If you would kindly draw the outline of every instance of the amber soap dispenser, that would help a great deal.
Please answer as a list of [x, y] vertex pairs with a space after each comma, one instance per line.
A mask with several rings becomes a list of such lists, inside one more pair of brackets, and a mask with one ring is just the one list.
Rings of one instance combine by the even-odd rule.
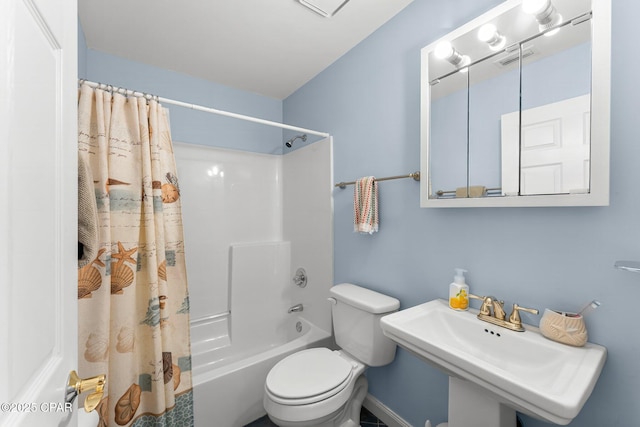
[[464, 274], [466, 270], [460, 268], [456, 268], [455, 271], [454, 281], [449, 285], [449, 307], [455, 310], [468, 310], [469, 304], [469, 287], [466, 283]]

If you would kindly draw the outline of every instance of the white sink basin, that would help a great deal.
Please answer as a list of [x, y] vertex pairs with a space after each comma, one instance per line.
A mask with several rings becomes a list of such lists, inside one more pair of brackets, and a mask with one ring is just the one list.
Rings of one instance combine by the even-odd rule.
[[554, 342], [543, 337], [535, 327], [525, 325], [526, 332], [515, 332], [477, 319], [477, 310], [461, 311], [451, 310], [445, 300], [435, 300], [385, 316], [380, 321], [385, 335], [417, 356], [441, 369], [451, 376], [466, 380], [490, 392], [495, 400], [512, 408], [549, 422], [566, 425], [577, 415], [590, 395], [606, 360], [607, 348], [590, 343], [578, 348]]

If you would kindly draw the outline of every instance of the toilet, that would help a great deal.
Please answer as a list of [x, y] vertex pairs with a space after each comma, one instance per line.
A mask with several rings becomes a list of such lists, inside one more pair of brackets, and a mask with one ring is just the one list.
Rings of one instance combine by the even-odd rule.
[[327, 348], [313, 348], [300, 351], [284, 358], [273, 367], [267, 376], [263, 401], [264, 407], [270, 419], [280, 427], [358, 427], [361, 407], [367, 392], [368, 383], [364, 373], [368, 366], [383, 366], [392, 362], [395, 356], [396, 344], [383, 335], [380, 325], [380, 317], [398, 310], [400, 302], [396, 299], [346, 282], [330, 288], [333, 324], [336, 343], [341, 350], [331, 350]]

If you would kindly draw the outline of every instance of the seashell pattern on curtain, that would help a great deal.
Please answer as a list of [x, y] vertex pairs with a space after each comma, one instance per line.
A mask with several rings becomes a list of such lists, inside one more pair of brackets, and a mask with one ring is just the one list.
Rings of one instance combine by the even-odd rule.
[[81, 85], [79, 97], [78, 153], [89, 166], [93, 179], [98, 210], [99, 248], [96, 259], [81, 268], [78, 274], [79, 372], [82, 378], [107, 373], [107, 384], [104, 397], [97, 408], [100, 427], [133, 426], [193, 426], [191, 363], [187, 280], [185, 264], [180, 193], [167, 114], [157, 101], [114, 93]]

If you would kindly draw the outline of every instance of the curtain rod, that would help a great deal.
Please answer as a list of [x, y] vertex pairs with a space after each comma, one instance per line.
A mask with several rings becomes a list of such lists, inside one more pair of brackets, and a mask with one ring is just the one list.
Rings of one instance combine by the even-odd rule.
[[321, 132], [285, 124], [249, 116], [188, 103], [171, 99], [150, 95], [145, 93], [117, 87], [110, 85], [79, 79], [80, 84], [86, 84], [91, 87], [107, 90], [125, 95], [142, 97], [155, 99], [159, 102], [165, 104], [170, 104], [205, 112], [234, 118], [284, 129], [302, 132], [323, 137], [329, 137], [330, 133]]
[[[373, 180], [377, 181], [381, 181], [392, 180], [397, 179], [412, 178], [416, 181], [420, 181], [420, 173], [421, 172], [417, 171], [407, 175], [389, 176], [391, 177], [376, 178]], [[357, 182], [355, 181], [351, 181], [353, 182], [342, 182], [335, 184], [335, 187], [339, 187], [342, 189], [346, 188], [347, 185], [353, 185]]]

